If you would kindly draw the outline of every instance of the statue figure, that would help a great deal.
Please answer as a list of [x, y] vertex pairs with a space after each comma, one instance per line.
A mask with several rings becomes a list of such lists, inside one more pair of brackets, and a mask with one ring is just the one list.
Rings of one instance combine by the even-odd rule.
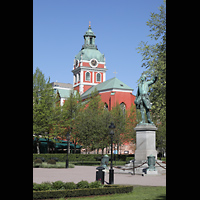
[[148, 123], [153, 124], [150, 117], [150, 113], [149, 109], [151, 109], [152, 102], [151, 104], [148, 94], [149, 86], [156, 82], [157, 78], [157, 76], [153, 77], [153, 79], [149, 81], [146, 81], [146, 76], [144, 73], [141, 77], [141, 83], [139, 83], [137, 92], [135, 101], [134, 102], [136, 105], [136, 109], [140, 109], [141, 114], [142, 118], [142, 121], [138, 124], [144, 124], [145, 122], [145, 109], [146, 111], [146, 112]]

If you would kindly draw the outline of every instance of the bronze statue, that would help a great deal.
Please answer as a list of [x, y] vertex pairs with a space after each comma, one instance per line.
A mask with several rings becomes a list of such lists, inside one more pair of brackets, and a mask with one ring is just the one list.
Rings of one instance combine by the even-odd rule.
[[145, 124], [145, 109], [146, 111], [146, 112], [148, 123], [153, 124], [150, 117], [150, 113], [149, 109], [151, 109], [152, 102], [151, 104], [148, 94], [149, 86], [156, 82], [157, 78], [157, 76], [153, 77], [153, 79], [149, 81], [146, 81], [146, 76], [144, 73], [141, 77], [141, 83], [139, 83], [137, 92], [135, 101], [134, 102], [136, 105], [136, 109], [140, 109], [141, 114], [142, 118], [142, 121], [138, 124]]

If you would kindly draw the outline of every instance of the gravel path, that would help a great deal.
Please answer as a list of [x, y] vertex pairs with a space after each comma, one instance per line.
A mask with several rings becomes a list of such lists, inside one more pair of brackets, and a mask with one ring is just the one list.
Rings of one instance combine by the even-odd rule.
[[[47, 181], [52, 182], [60, 180], [64, 182], [72, 182], [77, 183], [82, 180], [88, 180], [86, 181], [91, 182], [95, 181], [96, 177], [96, 166], [75, 166], [75, 168], [62, 169], [50, 168], [33, 168], [33, 182], [38, 183], [44, 182]], [[166, 186], [166, 175], [148, 175], [148, 176], [125, 174], [114, 174], [114, 184], [124, 184], [135, 185], [156, 186]], [[107, 172], [105, 175], [105, 181], [109, 182], [109, 175]]]

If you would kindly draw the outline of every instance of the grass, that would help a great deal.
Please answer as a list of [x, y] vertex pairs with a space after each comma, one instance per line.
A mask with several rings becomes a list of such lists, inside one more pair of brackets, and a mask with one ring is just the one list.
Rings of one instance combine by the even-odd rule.
[[[71, 161], [72, 164], [76, 165], [91, 166], [100, 166], [101, 164], [101, 162], [99, 161]], [[126, 163], [126, 161], [113, 161], [113, 166], [121, 165], [125, 165]]]
[[[100, 162], [98, 161], [73, 161], [69, 163], [69, 168], [74, 168], [74, 165], [91, 166], [100, 166]], [[33, 166], [39, 166], [41, 168], [65, 168], [66, 164], [66, 162], [56, 162], [55, 166], [54, 164], [47, 164], [47, 162], [43, 162], [42, 164], [34, 164], [33, 162]], [[124, 161], [113, 161], [113, 166], [124, 165], [127, 163]]]
[[166, 157], [162, 157], [161, 160], [166, 162]]
[[[66, 163], [64, 162], [56, 162], [56, 164], [47, 164], [47, 162], [43, 162], [42, 164], [34, 164], [33, 162], [34, 167], [35, 165], [40, 167], [41, 168], [66, 168]], [[74, 168], [74, 165], [70, 163], [69, 164], [69, 168]]]
[[117, 194], [100, 196], [84, 197], [69, 198], [65, 198], [55, 199], [58, 200], [92, 200], [90, 199], [99, 200], [125, 200], [123, 199], [130, 200], [151, 200], [166, 200], [166, 187], [164, 186], [134, 186], [134, 188], [132, 192], [124, 194]]

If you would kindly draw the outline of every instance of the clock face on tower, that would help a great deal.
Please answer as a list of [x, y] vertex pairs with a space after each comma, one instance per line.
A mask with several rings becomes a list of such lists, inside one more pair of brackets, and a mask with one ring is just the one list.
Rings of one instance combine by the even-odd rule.
[[98, 63], [99, 62], [95, 59], [91, 59], [90, 62], [90, 66], [93, 67], [97, 67]]

